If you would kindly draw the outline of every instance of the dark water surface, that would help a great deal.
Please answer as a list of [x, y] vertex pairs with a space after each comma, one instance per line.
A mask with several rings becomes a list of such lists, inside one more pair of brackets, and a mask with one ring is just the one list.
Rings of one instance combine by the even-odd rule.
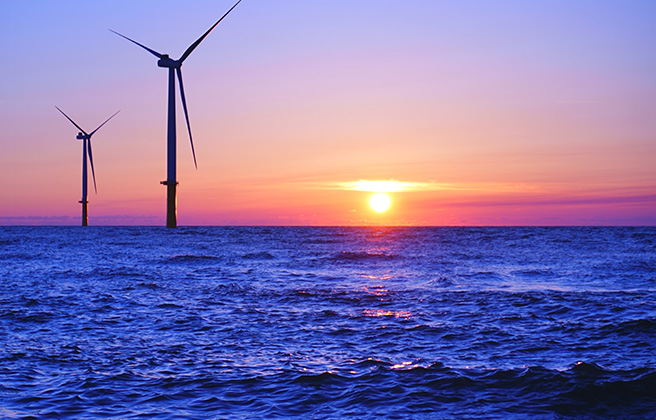
[[206, 227], [169, 229], [153, 227], [0, 227], [0, 418], [94, 419], [99, 418], [215, 419], [268, 418], [525, 419], [656, 418], [656, 228], [374, 228]]

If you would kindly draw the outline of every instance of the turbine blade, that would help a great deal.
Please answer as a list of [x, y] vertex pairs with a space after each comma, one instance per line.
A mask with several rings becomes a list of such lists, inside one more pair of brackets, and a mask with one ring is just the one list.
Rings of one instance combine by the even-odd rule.
[[185, 95], [184, 92], [183, 81], [180, 67], [177, 67], [176, 69], [179, 82], [181, 101], [182, 99], [183, 108], [185, 116], [191, 146], [194, 163], [197, 170], [197, 165], [194, 146], [193, 142], [188, 113]]
[[148, 51], [152, 54], [161, 59], [163, 55], [159, 53], [135, 41], [111, 29], [108, 29], [112, 32], [133, 43], [139, 46]]
[[88, 135], [91, 136], [96, 132], [104, 125], [110, 120], [117, 114], [121, 111], [119, 110], [111, 116], [106, 120], [99, 126]]
[[93, 160], [91, 144], [90, 138], [86, 141], [88, 141], [88, 153], [89, 157], [93, 180], [95, 193], [97, 194], [97, 189], [95, 173], [94, 165]]
[[197, 40], [186, 50], [179, 60], [181, 64], [193, 51], [203, 40], [230, 12], [243, 0], [239, 0], [236, 4], [223, 15], [214, 25]]
[[83, 133], [86, 135], [88, 134], [78, 125], [69, 117], [60, 109], [56, 106], [55, 106], [57, 110], [58, 110], [76, 127]]

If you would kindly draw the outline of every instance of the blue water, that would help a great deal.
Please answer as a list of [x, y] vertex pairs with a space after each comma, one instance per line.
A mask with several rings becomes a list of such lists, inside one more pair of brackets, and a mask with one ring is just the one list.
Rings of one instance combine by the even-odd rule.
[[0, 227], [0, 418], [109, 419], [383, 418], [398, 419], [531, 419], [656, 418], [656, 228], [399, 228], [191, 227], [172, 230], [155, 227]]

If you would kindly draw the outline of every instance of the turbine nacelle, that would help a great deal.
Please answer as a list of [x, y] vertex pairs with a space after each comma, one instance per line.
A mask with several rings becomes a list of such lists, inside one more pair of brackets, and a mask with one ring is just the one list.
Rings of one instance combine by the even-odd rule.
[[164, 68], [180, 68], [181, 64], [182, 64], [181, 61], [171, 59], [168, 54], [163, 54], [157, 63], [158, 66]]
[[89, 138], [91, 136], [88, 136], [81, 132], [80, 131], [76, 137], [76, 139], [81, 140], [85, 140]]

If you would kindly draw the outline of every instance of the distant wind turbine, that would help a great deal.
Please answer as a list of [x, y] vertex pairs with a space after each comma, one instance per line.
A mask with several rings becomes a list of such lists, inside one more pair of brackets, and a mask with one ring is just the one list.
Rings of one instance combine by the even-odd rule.
[[97, 189], [91, 144], [91, 138], [97, 131], [117, 114], [120, 110], [116, 112], [89, 134], [85, 131], [58, 107], [56, 107], [72, 124], [80, 130], [76, 138], [83, 141], [82, 179], [82, 198], [80, 202], [82, 205], [82, 226], [88, 226], [88, 196], [87, 192], [88, 186], [88, 178], [87, 173], [88, 169], [87, 160], [87, 154], [88, 156], [91, 168], [95, 192], [97, 193]]
[[167, 214], [166, 227], [173, 228], [177, 226], [177, 206], [176, 191], [177, 187], [176, 164], [176, 129], [175, 80], [176, 72], [179, 83], [180, 94], [184, 112], [195, 166], [197, 167], [196, 159], [183, 84], [181, 69], [183, 63], [193, 51], [214, 28], [242, 1], [240, 0], [217, 21], [217, 22], [189, 47], [178, 60], [171, 59], [168, 54], [161, 54], [117, 32], [110, 29], [110, 31], [141, 47], [158, 58], [157, 66], [169, 69], [168, 88], [168, 114], [167, 137], [167, 180], [160, 183], [167, 186]]

